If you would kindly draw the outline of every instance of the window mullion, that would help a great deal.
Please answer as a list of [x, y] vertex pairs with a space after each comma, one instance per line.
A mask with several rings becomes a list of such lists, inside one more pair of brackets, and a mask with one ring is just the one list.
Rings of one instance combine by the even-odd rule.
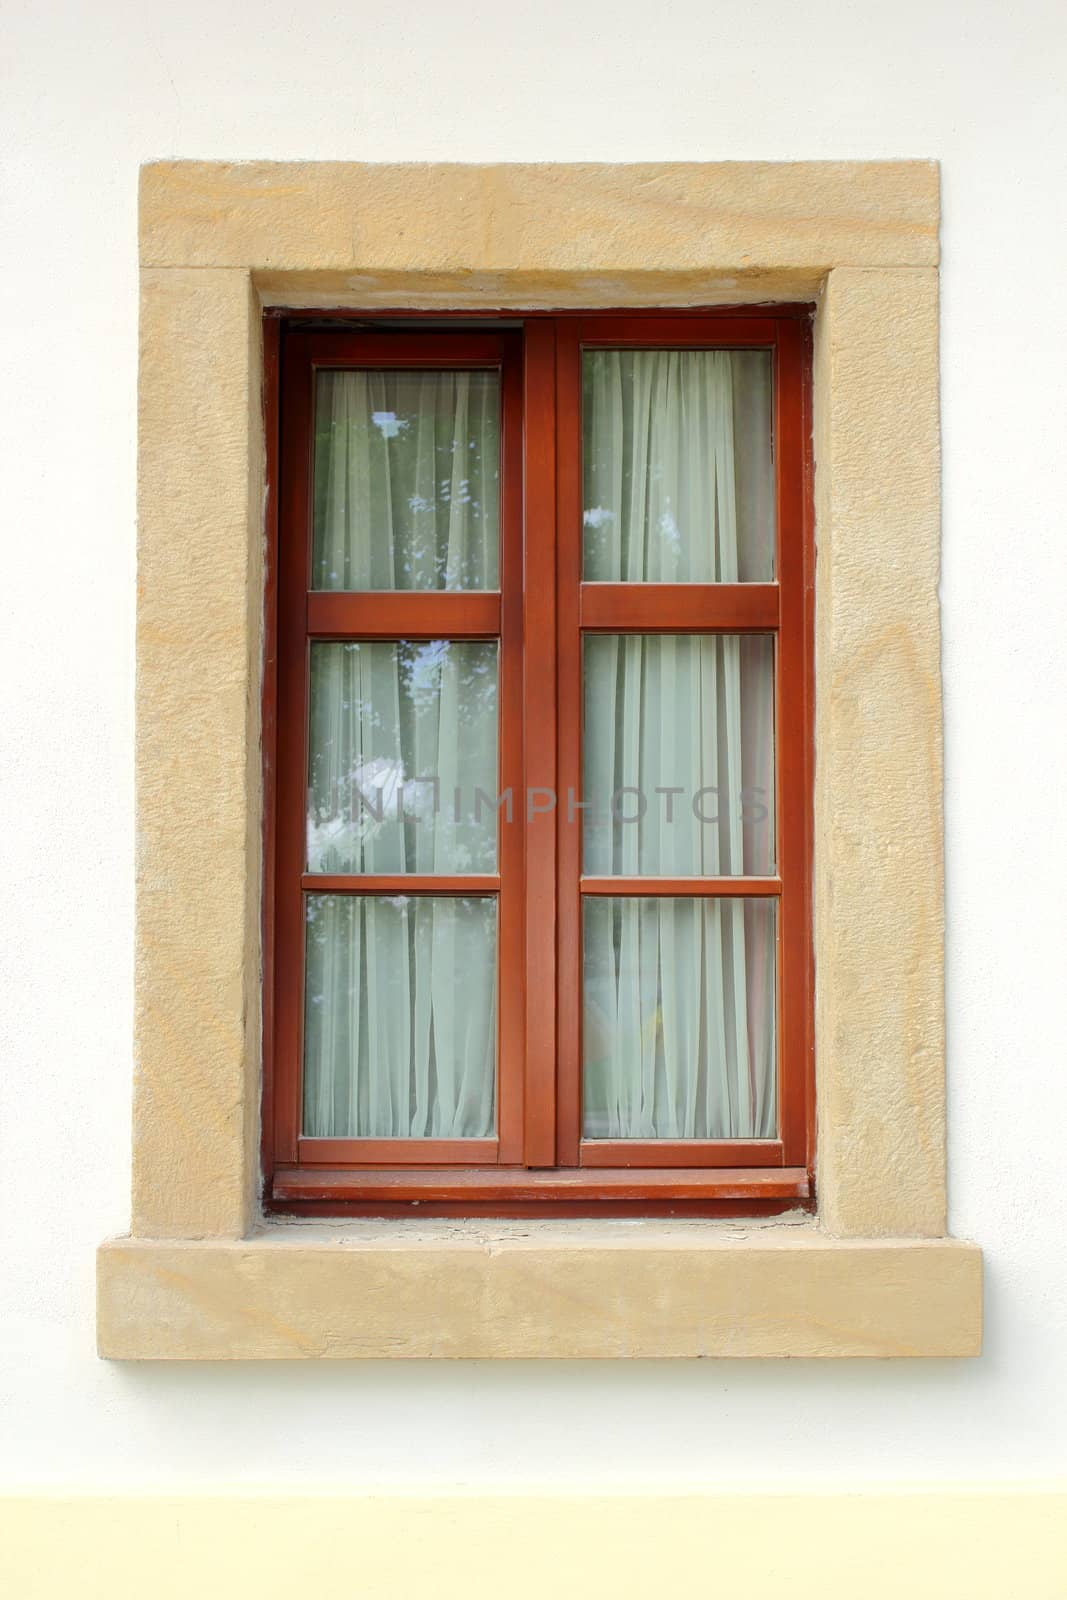
[[556, 326], [549, 318], [528, 323], [524, 345], [525, 530], [523, 599], [524, 811], [525, 837], [525, 997], [526, 1003], [525, 1056], [524, 1164], [530, 1167], [550, 1167], [556, 1163], [557, 1054], [557, 839], [555, 805], [558, 784], [557, 761], [556, 560], [557, 556], [556, 455]]
[[558, 955], [559, 959], [557, 1065], [558, 1104], [556, 1117], [558, 1161], [561, 1166], [578, 1167], [581, 1130], [581, 812], [573, 808], [582, 798], [582, 696], [581, 575], [582, 551], [581, 420], [581, 323], [561, 319], [557, 327], [557, 369], [558, 645], [559, 682], [557, 708], [559, 722], [558, 827]]

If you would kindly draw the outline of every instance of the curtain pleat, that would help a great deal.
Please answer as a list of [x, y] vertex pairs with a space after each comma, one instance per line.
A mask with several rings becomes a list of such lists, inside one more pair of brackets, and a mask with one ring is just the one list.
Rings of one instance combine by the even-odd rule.
[[326, 590], [495, 589], [499, 583], [499, 379], [489, 372], [335, 370], [318, 373], [316, 393], [312, 586]]

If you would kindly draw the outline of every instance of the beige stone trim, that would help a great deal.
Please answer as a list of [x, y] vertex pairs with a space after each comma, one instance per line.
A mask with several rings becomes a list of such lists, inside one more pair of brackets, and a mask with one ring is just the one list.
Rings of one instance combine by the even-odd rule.
[[[424, 1354], [446, 1345], [450, 1354], [963, 1354], [977, 1350], [980, 1322], [979, 1255], [946, 1239], [938, 574], [937, 169], [930, 163], [475, 167], [167, 163], [143, 171], [138, 686], [137, 1084], [134, 1135], [134, 1237], [101, 1250], [101, 1351], [113, 1355]], [[818, 1225], [599, 1232], [605, 1224], [537, 1224], [523, 1246], [511, 1235], [413, 1234], [406, 1223], [317, 1238], [305, 1227], [256, 1229], [260, 942], [260, 683], [264, 449], [259, 408], [260, 303], [551, 305], [685, 304], [816, 295], [817, 641], [816, 906]]]
[[142, 169], [140, 219], [142, 265], [237, 267], [269, 272], [412, 273], [439, 272], [646, 273], [824, 272], [835, 265], [932, 266], [938, 262], [939, 181], [935, 162], [881, 162], [562, 164], [155, 163]]
[[244, 1234], [253, 1219], [258, 1126], [260, 801], [259, 704], [263, 570], [263, 432], [260, 407], [260, 310], [246, 270], [146, 271], [142, 275], [140, 345], [137, 711], [136, 1069], [133, 1156], [133, 1231], [154, 1238]]
[[679, 307], [726, 304], [815, 301], [826, 275], [813, 271], [716, 273], [689, 271], [540, 272], [526, 269], [509, 272], [420, 271], [300, 272], [255, 271], [252, 279], [265, 305], [327, 308], [353, 304], [365, 309], [460, 310]]
[[937, 276], [935, 269], [833, 269], [816, 318], [816, 731], [815, 888], [818, 1189], [822, 1225], [836, 1235], [942, 1235], [946, 1228], [943, 985], [942, 746], [938, 582], [940, 561]]
[[976, 1248], [950, 1241], [846, 1244], [828, 1240], [804, 1223], [763, 1228], [684, 1223], [388, 1226], [379, 1223], [338, 1229], [275, 1228], [256, 1240], [191, 1244], [130, 1240], [106, 1246], [99, 1256], [100, 1354], [117, 1358], [194, 1359], [438, 1357], [502, 1358], [972, 1356], [980, 1348], [981, 1258]]

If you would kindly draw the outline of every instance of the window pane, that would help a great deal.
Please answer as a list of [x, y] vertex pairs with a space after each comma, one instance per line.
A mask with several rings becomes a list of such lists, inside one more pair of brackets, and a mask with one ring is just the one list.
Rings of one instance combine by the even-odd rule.
[[323, 590], [492, 590], [498, 588], [500, 434], [498, 373], [483, 371], [319, 371], [316, 380], [314, 467], [314, 533], [311, 587]]
[[770, 635], [590, 635], [584, 640], [583, 801], [583, 860], [586, 873], [672, 876], [766, 874], [774, 871], [774, 642]]
[[584, 575], [587, 581], [700, 583], [772, 581], [774, 570], [775, 514], [772, 450], [772, 364], [770, 351], [663, 350], [596, 350], [585, 352], [583, 363], [583, 441]]
[[311, 645], [311, 665], [307, 863], [310, 872], [359, 873], [493, 872], [496, 864], [497, 811], [498, 647], [495, 641], [316, 642]]
[[494, 898], [307, 896], [303, 1128], [309, 1137], [447, 1138], [492, 1136], [495, 1126], [496, 1034], [496, 902]]
[[776, 902], [772, 899], [587, 897], [584, 901], [583, 1121], [585, 1138], [652, 1139], [774, 1138], [776, 1134], [775, 953]]

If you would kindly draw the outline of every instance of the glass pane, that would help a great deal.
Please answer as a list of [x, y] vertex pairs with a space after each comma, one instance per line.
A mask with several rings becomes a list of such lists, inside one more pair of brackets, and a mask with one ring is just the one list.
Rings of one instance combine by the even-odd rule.
[[496, 372], [321, 370], [316, 377], [314, 468], [314, 530], [311, 588], [322, 590], [492, 590], [498, 588], [500, 437], [499, 378]]
[[771, 582], [774, 572], [775, 514], [772, 445], [772, 364], [770, 351], [662, 350], [588, 350], [583, 359], [583, 472], [584, 576], [587, 581], [634, 582]]
[[491, 898], [307, 896], [303, 1132], [309, 1137], [447, 1138], [492, 1136], [495, 1126], [496, 1032], [496, 900]]
[[311, 645], [311, 666], [307, 859], [309, 872], [354, 873], [493, 872], [496, 864], [497, 812], [498, 648], [495, 641], [316, 642]]
[[584, 900], [583, 1124], [587, 1139], [742, 1139], [776, 1137], [775, 946], [776, 902], [772, 899], [588, 897]]
[[583, 860], [586, 873], [671, 876], [766, 875], [774, 871], [774, 641], [770, 635], [604, 635], [588, 635], [584, 642], [583, 803]]

